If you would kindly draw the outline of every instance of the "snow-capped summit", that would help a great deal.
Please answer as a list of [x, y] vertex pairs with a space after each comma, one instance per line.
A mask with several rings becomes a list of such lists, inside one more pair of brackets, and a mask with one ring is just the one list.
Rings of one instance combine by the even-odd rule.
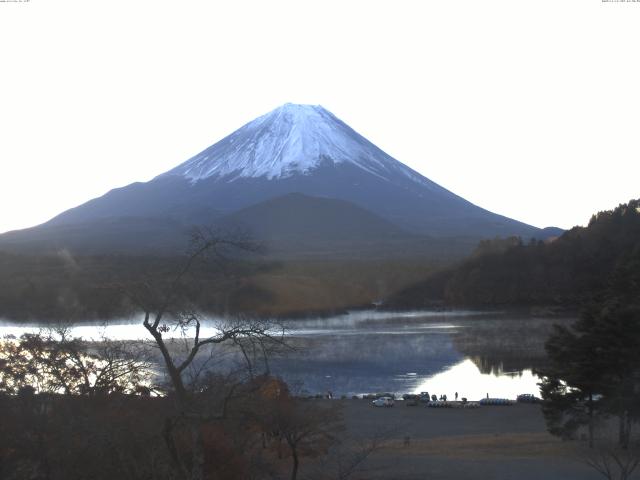
[[287, 103], [262, 116], [255, 119], [192, 158], [162, 175], [181, 175], [194, 183], [212, 177], [226, 177], [227, 182], [242, 178], [282, 179], [297, 174], [307, 175], [322, 164], [331, 163], [335, 164], [348, 163], [384, 179], [395, 172], [401, 173], [418, 182], [422, 182], [423, 178], [381, 150], [320, 105], [306, 105]]
[[358, 243], [350, 235], [351, 249], [370, 248], [390, 236], [413, 235], [463, 239], [471, 245], [481, 238], [517, 235], [524, 237], [544, 238], [544, 231], [485, 210], [456, 195], [391, 157], [321, 106], [286, 104], [252, 121], [185, 162], [145, 183], [136, 183], [112, 190], [106, 194], [60, 214], [42, 226], [0, 238], [0, 247], [10, 240], [15, 245], [25, 245], [45, 241], [59, 249], [71, 245], [94, 248], [101, 243], [106, 250], [116, 243], [145, 250], [165, 238], [182, 239], [182, 229], [193, 225], [223, 225], [242, 219], [250, 229], [265, 233], [270, 225], [288, 238], [288, 242], [330, 248], [331, 242], [317, 239], [345, 239], [345, 232], [361, 232], [365, 243]]

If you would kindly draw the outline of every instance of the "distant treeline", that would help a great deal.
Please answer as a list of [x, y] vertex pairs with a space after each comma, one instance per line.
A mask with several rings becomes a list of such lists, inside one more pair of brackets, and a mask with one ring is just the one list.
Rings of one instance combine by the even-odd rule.
[[[428, 258], [381, 259], [377, 260], [278, 260], [254, 256], [241, 261], [236, 259], [225, 264], [217, 262], [199, 266], [192, 271], [194, 290], [191, 295], [197, 307], [209, 313], [225, 313], [283, 317], [330, 314], [354, 307], [365, 307], [424, 277], [425, 273], [443, 265]], [[73, 255], [64, 250], [54, 254], [41, 255], [0, 253], [0, 318], [16, 321], [62, 321], [101, 320], [125, 317], [138, 313], [126, 293], [145, 283], [170, 287], [169, 282], [184, 263], [185, 256], [166, 257], [119, 255]]]
[[[182, 259], [163, 257], [139, 257], [119, 255], [91, 256], [74, 256], [65, 250], [57, 254], [37, 255], [0, 253], [0, 318], [28, 321], [66, 321], [105, 319], [132, 315], [135, 311], [126, 294], [133, 286], [148, 282], [160, 285], [171, 278], [170, 273], [178, 269]], [[220, 279], [212, 278], [207, 279], [211, 286]], [[211, 299], [210, 308], [216, 299]]]
[[420, 308], [438, 305], [490, 307], [501, 306], [539, 306], [576, 307], [607, 287], [613, 273], [631, 269], [640, 270], [640, 200], [633, 200], [612, 210], [600, 212], [593, 215], [587, 227], [575, 227], [553, 241], [544, 242], [533, 240], [525, 243], [519, 238], [500, 239], [483, 241], [471, 257], [455, 267], [440, 271], [390, 297], [385, 305], [389, 309], [400, 308], [405, 309]]

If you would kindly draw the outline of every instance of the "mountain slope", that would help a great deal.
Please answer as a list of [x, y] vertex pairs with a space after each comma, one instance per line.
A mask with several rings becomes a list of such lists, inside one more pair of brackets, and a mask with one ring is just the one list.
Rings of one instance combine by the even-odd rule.
[[[538, 228], [492, 213], [470, 203], [409, 168], [382, 151], [328, 111], [319, 106], [287, 104], [252, 121], [189, 160], [145, 183], [136, 183], [113, 190], [102, 196], [62, 213], [43, 225], [19, 233], [21, 240], [34, 245], [33, 238], [44, 238], [55, 226], [56, 244], [64, 243], [65, 228], [68, 232], [69, 244], [78, 243], [77, 233], [84, 225], [117, 221], [123, 218], [139, 218], [144, 222], [165, 220], [183, 228], [196, 224], [210, 225], [237, 211], [273, 198], [298, 192], [311, 196], [341, 200], [352, 203], [393, 224], [403, 230], [432, 237], [464, 237], [471, 241], [487, 237], [518, 235], [525, 237], [544, 237], [545, 233]], [[132, 231], [129, 239], [143, 249], [147, 239]], [[6, 236], [0, 236], [0, 247], [6, 244]], [[158, 225], [160, 237], [164, 227]], [[124, 229], [118, 235], [128, 235]], [[16, 233], [8, 235], [15, 240]]]
[[190, 227], [169, 218], [137, 217], [106, 217], [88, 220], [84, 222], [65, 224], [46, 224], [36, 228], [8, 232], [0, 236], [0, 250], [22, 253], [42, 252], [47, 253], [65, 250], [86, 255], [109, 253], [124, 253], [150, 255], [155, 254], [164, 255], [184, 251], [189, 237]]
[[393, 224], [351, 203], [341, 200], [319, 198], [292, 192], [240, 210], [224, 218], [220, 224], [224, 225], [245, 227], [253, 233], [255, 237], [270, 240], [286, 240], [298, 241], [302, 239], [310, 239], [322, 242], [341, 241], [357, 241], [365, 239], [386, 239], [406, 237], [410, 235]]
[[281, 258], [295, 256], [333, 258], [347, 257], [352, 258], [364, 257], [373, 258], [420, 256], [432, 256], [442, 259], [459, 258], [467, 253], [473, 245], [467, 241], [449, 239], [445, 240], [409, 233], [376, 215], [349, 202], [342, 200], [315, 197], [294, 193], [270, 199], [240, 210], [221, 219], [218, 224], [223, 230], [247, 232], [264, 244], [270, 254]]

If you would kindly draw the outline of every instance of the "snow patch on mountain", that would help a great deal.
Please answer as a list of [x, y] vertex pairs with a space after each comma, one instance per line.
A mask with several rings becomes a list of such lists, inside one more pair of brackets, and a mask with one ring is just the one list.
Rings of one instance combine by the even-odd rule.
[[292, 104], [286, 104], [254, 120], [187, 161], [162, 175], [179, 175], [187, 178], [193, 183], [212, 177], [223, 178], [229, 182], [242, 178], [283, 179], [297, 174], [308, 175], [315, 169], [329, 162], [334, 164], [349, 163], [369, 173], [390, 181], [395, 175], [400, 174], [416, 182], [431, 188], [434, 184], [382, 151], [321, 106]]

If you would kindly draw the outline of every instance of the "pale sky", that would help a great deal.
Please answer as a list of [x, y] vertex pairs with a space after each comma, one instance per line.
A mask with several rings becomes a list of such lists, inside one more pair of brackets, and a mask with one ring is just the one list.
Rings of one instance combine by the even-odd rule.
[[257, 116], [287, 102], [321, 104], [389, 154], [448, 189], [489, 210], [541, 227], [554, 225], [566, 228], [587, 222], [592, 213], [640, 196], [640, 2], [591, 0], [319, 1], [98, 1], [32, 0], [0, 3], [0, 232], [39, 224], [62, 211], [134, 181], [146, 181], [184, 161]]

